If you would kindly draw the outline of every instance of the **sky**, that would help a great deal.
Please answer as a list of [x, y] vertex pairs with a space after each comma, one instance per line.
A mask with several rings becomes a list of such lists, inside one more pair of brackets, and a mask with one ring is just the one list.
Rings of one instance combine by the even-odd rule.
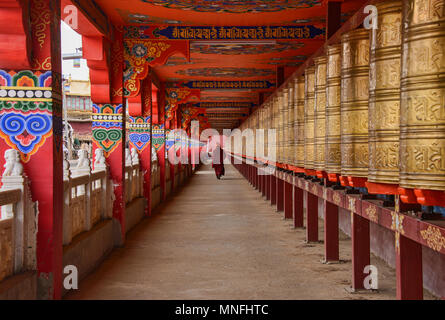
[[[82, 48], [82, 39], [80, 35], [69, 27], [66, 23], [62, 21], [61, 31], [62, 37], [62, 54], [67, 53], [75, 53], [77, 48]], [[81, 68], [73, 68], [73, 60], [62, 61], [62, 72], [65, 78], [71, 75], [72, 80], [89, 80], [89, 71], [85, 60], [81, 58]]]

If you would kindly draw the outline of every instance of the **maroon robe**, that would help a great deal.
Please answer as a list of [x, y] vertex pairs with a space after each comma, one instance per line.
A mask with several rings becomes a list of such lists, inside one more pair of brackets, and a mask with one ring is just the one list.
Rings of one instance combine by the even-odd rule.
[[225, 153], [221, 147], [217, 146], [213, 151], [212, 156], [212, 168], [214, 168], [215, 172], [216, 175], [218, 179], [223, 175], [225, 174], [224, 161], [225, 157]]

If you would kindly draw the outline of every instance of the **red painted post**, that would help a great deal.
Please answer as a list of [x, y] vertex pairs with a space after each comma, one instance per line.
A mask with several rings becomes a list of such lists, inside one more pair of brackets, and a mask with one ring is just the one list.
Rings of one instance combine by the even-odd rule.
[[299, 188], [295, 185], [293, 188], [293, 214], [294, 228], [303, 228], [304, 226], [304, 213], [303, 194], [303, 190]]
[[270, 177], [270, 197], [271, 205], [276, 205], [277, 203], [277, 198], [276, 185], [277, 179], [275, 175], [273, 174], [271, 174]]
[[293, 191], [292, 184], [286, 181], [284, 181], [284, 215], [285, 219], [292, 219], [293, 217]]
[[423, 300], [423, 284], [422, 261], [422, 245], [400, 234], [399, 235], [399, 248], [396, 247], [396, 285], [397, 291], [396, 295], [398, 300]]
[[266, 191], [266, 200], [271, 201], [271, 184], [272, 176], [269, 174], [265, 176], [266, 181], [265, 185]]
[[261, 192], [263, 197], [267, 196], [266, 195], [266, 176], [263, 171], [263, 173], [260, 175], [261, 183]]
[[[164, 201], [166, 197], [166, 191], [165, 184], [166, 186], [165, 175], [166, 166], [165, 151], [165, 90], [163, 86], [158, 90], [157, 104], [156, 109], [156, 118], [153, 110], [152, 141], [153, 145], [157, 153], [158, 162], [160, 167], [160, 181], [161, 197], [161, 201]], [[155, 109], [155, 106], [152, 107]]]
[[[32, 199], [38, 205], [37, 262], [37, 295], [39, 299], [61, 299], [63, 267], [62, 269], [63, 250], [62, 240], [63, 234], [63, 180], [62, 169], [63, 165], [62, 114], [62, 95], [60, 39], [60, 0], [42, 0], [40, 1], [3, 1], [0, 5], [3, 23], [0, 32], [2, 43], [9, 38], [9, 43], [0, 47], [1, 65], [0, 87], [8, 94], [0, 96], [0, 117], [2, 121], [0, 128], [0, 168], [4, 167], [4, 152], [9, 149], [19, 150], [24, 170], [30, 181]], [[25, 96], [24, 86], [30, 88], [30, 95]], [[39, 23], [30, 24], [36, 16]], [[5, 27], [8, 23], [13, 24], [10, 29]]]
[[[123, 94], [112, 94], [110, 101], [105, 101], [109, 96], [109, 94], [100, 94], [101, 89], [96, 90], [92, 85], [93, 115], [93, 155], [96, 148], [102, 148], [104, 152], [110, 171], [110, 175], [114, 185], [113, 219], [116, 230], [115, 234], [121, 237], [115, 240], [117, 244], [122, 245], [125, 241], [125, 233], [126, 228], [125, 223], [125, 148], [126, 126], [126, 112]], [[122, 92], [123, 82], [123, 34], [115, 29], [115, 40], [112, 45], [111, 65], [115, 66], [111, 70], [111, 76], [110, 85], [113, 92]], [[90, 70], [90, 78], [93, 78], [92, 70]]]
[[138, 151], [140, 158], [140, 162], [141, 168], [144, 174], [143, 189], [144, 198], [146, 199], [147, 203], [145, 210], [145, 215], [150, 217], [151, 213], [151, 135], [151, 124], [152, 120], [151, 113], [152, 115], [151, 94], [152, 94], [151, 87], [152, 86], [150, 78], [148, 77], [142, 82], [141, 93], [141, 101], [143, 113], [141, 117], [129, 117], [129, 144]]
[[334, 262], [339, 261], [339, 230], [338, 225], [339, 221], [338, 212], [338, 206], [324, 199], [324, 233], [325, 255], [325, 262]]
[[318, 197], [306, 191], [304, 191], [306, 198], [306, 207], [307, 205], [306, 214], [306, 242], [318, 242], [319, 238], [318, 237]]
[[276, 203], [277, 209], [276, 207], [277, 212], [285, 211], [284, 210], [284, 181], [278, 177], [276, 179], [276, 194], [277, 200], [276, 198]]
[[251, 166], [247, 163], [247, 159], [246, 161], [246, 168], [247, 178], [249, 182], [249, 184], [252, 184], [251, 173]]
[[351, 227], [352, 229], [352, 265], [353, 272], [352, 285], [352, 289], [355, 290], [365, 289], [364, 286], [364, 281], [367, 274], [363, 273], [366, 266], [370, 265], [370, 232], [369, 221], [357, 214], [351, 213], [352, 215], [351, 221], [352, 221]]

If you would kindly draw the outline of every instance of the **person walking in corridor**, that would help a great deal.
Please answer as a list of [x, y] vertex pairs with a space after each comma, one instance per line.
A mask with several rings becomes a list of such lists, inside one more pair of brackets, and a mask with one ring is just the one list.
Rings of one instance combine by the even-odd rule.
[[214, 168], [217, 179], [220, 179], [222, 175], [223, 177], [225, 173], [224, 163], [225, 155], [224, 151], [218, 143], [212, 153], [212, 168]]

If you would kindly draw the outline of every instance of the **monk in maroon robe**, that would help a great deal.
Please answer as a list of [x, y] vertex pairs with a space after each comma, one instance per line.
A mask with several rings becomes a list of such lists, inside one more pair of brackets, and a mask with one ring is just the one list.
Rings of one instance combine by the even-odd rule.
[[220, 179], [225, 174], [224, 161], [225, 157], [225, 153], [219, 144], [218, 144], [214, 150], [213, 149], [212, 158], [212, 168], [214, 168], [217, 179]]

